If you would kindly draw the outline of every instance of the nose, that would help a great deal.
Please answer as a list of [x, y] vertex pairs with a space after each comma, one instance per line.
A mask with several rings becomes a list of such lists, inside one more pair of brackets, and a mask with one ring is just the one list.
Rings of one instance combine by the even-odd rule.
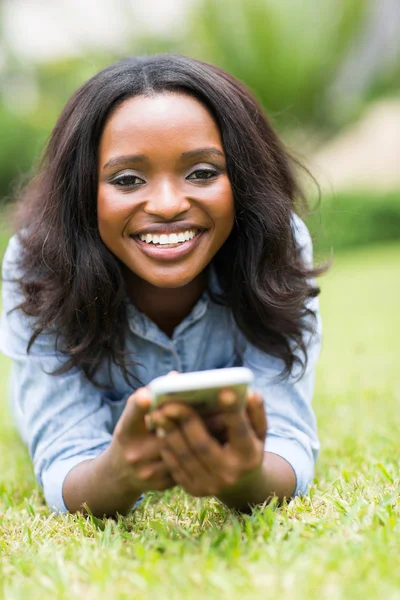
[[164, 181], [154, 188], [144, 206], [144, 210], [147, 214], [161, 218], [165, 220], [172, 220], [182, 213], [187, 212], [191, 206], [189, 199], [170, 181]]

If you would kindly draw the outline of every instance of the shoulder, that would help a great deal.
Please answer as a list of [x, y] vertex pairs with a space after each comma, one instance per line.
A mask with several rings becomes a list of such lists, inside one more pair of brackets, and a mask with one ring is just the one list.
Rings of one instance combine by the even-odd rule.
[[312, 239], [308, 229], [304, 222], [296, 213], [292, 212], [291, 221], [291, 226], [297, 247], [300, 249], [300, 253], [302, 258], [304, 262], [307, 266], [312, 266], [313, 256], [313, 248]]
[[20, 277], [22, 273], [19, 266], [22, 255], [22, 245], [19, 236], [18, 232], [11, 237], [9, 241], [3, 258], [2, 265], [2, 275], [4, 280], [11, 278]]
[[[21, 260], [23, 253], [23, 247], [18, 233], [10, 238], [7, 246], [2, 265], [2, 309], [0, 323], [0, 350], [6, 355], [13, 359], [22, 357], [26, 355], [28, 342], [35, 329], [35, 319], [27, 314], [22, 310], [21, 306], [25, 299], [21, 284], [21, 279], [23, 275], [23, 271], [21, 265]], [[45, 345], [47, 351], [49, 348], [49, 337], [43, 334], [35, 343], [35, 351], [42, 351]]]

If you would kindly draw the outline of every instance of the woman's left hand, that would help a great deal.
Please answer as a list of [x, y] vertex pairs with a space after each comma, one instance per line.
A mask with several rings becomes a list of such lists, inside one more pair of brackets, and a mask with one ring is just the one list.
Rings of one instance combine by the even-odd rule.
[[162, 442], [161, 455], [173, 478], [185, 491], [194, 496], [219, 496], [239, 484], [249, 475], [261, 469], [264, 453], [264, 444], [267, 428], [263, 397], [257, 392], [249, 393], [247, 407], [239, 407], [233, 390], [224, 390], [220, 395], [221, 410], [217, 416], [219, 426], [226, 426], [227, 442], [222, 445], [209, 432], [203, 420], [193, 409], [182, 403], [171, 403], [165, 405], [153, 413], [151, 419]]

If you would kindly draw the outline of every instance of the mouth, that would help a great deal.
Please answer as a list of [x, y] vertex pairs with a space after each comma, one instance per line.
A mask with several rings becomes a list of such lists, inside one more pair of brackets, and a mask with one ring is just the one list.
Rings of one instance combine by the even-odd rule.
[[183, 257], [190, 253], [200, 242], [206, 233], [206, 230], [192, 229], [178, 234], [162, 234], [158, 235], [154, 234], [143, 234], [130, 236], [130, 238], [140, 249], [143, 253], [153, 258], [160, 260], [171, 260]]

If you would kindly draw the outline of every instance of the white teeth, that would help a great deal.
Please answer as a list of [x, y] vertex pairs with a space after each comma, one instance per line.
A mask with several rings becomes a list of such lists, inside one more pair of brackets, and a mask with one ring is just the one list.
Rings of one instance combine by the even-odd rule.
[[194, 238], [196, 234], [196, 230], [186, 230], [188, 231], [177, 233], [179, 234], [174, 233], [169, 235], [167, 234], [162, 234], [160, 235], [148, 233], [139, 235], [140, 240], [144, 242], [149, 243], [164, 245], [181, 243], [190, 240]]

